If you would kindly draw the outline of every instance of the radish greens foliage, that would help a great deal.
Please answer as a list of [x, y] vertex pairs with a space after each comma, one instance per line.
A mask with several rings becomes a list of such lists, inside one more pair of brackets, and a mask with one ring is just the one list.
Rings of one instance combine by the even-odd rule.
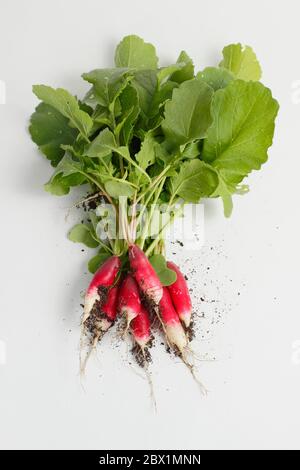
[[[219, 197], [223, 200], [225, 216], [229, 216], [232, 210], [232, 195], [244, 192], [245, 185], [240, 185], [252, 170], [258, 170], [267, 159], [267, 152], [272, 142], [278, 106], [269, 89], [260, 82], [261, 68], [251, 47], [232, 44], [223, 48], [223, 58], [218, 66], [207, 67], [195, 73], [193, 61], [185, 51], [180, 52], [177, 61], [167, 67], [160, 67], [154, 46], [131, 34], [121, 41], [115, 50], [115, 67], [93, 70], [82, 75], [87, 84], [87, 92], [82, 101], [64, 89], [41, 85], [33, 85], [33, 92], [41, 102], [32, 115], [29, 129], [32, 139], [54, 167], [54, 173], [45, 185], [46, 190], [55, 195], [66, 195], [73, 186], [88, 184], [92, 193], [96, 193], [119, 210], [122, 196], [132, 209], [138, 203], [148, 205], [164, 203], [171, 209], [176, 204], [196, 203], [204, 198]], [[99, 247], [99, 252], [90, 262], [89, 267], [92, 272], [110, 254], [120, 255], [128, 250], [128, 242], [136, 242], [150, 256], [160, 256], [163, 251], [164, 229], [152, 241], [145, 232], [152, 218], [151, 209], [145, 219], [133, 213], [116, 222], [125, 226], [126, 238], [102, 241], [97, 236], [96, 223], [102, 218], [97, 214], [93, 224], [79, 224], [70, 231], [69, 238], [92, 248]], [[172, 275], [159, 258], [153, 258], [168, 284]]]

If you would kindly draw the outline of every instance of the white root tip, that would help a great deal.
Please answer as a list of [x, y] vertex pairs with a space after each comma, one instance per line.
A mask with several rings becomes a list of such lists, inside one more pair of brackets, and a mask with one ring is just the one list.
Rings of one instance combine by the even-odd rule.
[[107, 319], [103, 318], [102, 318], [99, 322], [97, 326], [99, 325], [99, 330], [100, 328], [101, 332], [105, 332], [112, 326], [112, 322]]
[[94, 288], [94, 289], [88, 292], [85, 297], [84, 306], [84, 311], [82, 319], [82, 323], [84, 323], [89, 316], [91, 312], [96, 301], [99, 301], [100, 299], [99, 295], [96, 288]]
[[182, 322], [185, 326], [187, 329], [190, 325], [191, 321], [191, 313], [190, 311], [186, 311], [179, 314], [179, 317]]
[[136, 337], [134, 338], [136, 342], [140, 347], [144, 352], [144, 350], [145, 348], [149, 342], [150, 339], [149, 336], [138, 337], [134, 336]]
[[121, 310], [121, 315], [126, 317], [127, 327], [128, 328], [132, 320], [137, 316], [137, 312], [133, 310], [130, 308], [122, 307]]
[[170, 344], [176, 346], [181, 354], [182, 353], [183, 353], [188, 344], [188, 340], [181, 323], [175, 323], [171, 324], [165, 325], [165, 329], [167, 337], [168, 340]]

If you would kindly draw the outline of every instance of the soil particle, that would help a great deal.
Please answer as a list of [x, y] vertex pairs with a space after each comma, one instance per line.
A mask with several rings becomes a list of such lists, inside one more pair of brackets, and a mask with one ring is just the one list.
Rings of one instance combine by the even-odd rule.
[[147, 347], [142, 350], [140, 346], [137, 344], [135, 344], [132, 349], [131, 351], [138, 365], [143, 368], [152, 362], [151, 354], [150, 353], [148, 347]]
[[195, 328], [194, 321], [192, 321], [189, 326], [188, 328], [184, 327], [189, 341], [192, 341], [195, 337]]

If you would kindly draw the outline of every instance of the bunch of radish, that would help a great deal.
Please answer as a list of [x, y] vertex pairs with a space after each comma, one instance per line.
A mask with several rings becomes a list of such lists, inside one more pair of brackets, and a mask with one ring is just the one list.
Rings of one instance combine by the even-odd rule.
[[186, 51], [181, 51], [176, 61], [164, 66], [160, 64], [155, 47], [134, 34], [123, 38], [117, 46], [114, 55], [114, 67], [92, 70], [81, 75], [87, 87], [85, 95], [81, 99], [64, 89], [39, 84], [33, 85], [33, 92], [40, 101], [31, 117], [29, 131], [32, 139], [55, 169], [45, 186], [46, 191], [56, 196], [63, 196], [84, 186], [86, 197], [75, 205], [88, 209], [88, 217], [75, 225], [68, 234], [69, 240], [97, 250], [88, 263], [88, 269], [94, 276], [86, 292], [82, 328], [82, 338], [87, 341], [87, 353], [82, 364], [83, 370], [89, 356], [106, 331], [118, 320], [123, 339], [131, 335], [135, 357], [140, 365], [146, 366], [150, 359], [149, 348], [158, 329], [164, 337], [168, 349], [178, 355], [193, 373], [188, 354], [191, 339], [192, 307], [185, 279], [175, 263], [166, 261], [165, 240], [169, 229], [177, 218], [184, 216], [186, 207], [209, 198], [218, 199], [222, 202], [225, 216], [229, 217], [232, 211], [235, 194], [246, 194], [249, 188], [243, 182], [253, 170], [259, 170], [268, 157], [268, 150], [272, 142], [279, 105], [268, 88], [261, 81], [261, 67], [252, 48], [238, 43], [224, 46], [219, 64], [196, 70], [192, 59]]
[[[190, 296], [184, 276], [173, 262], [169, 262], [168, 267], [176, 273], [176, 281], [168, 287], [162, 285], [159, 278], [144, 252], [136, 244], [129, 246], [127, 260], [122, 262], [118, 256], [112, 256], [105, 261], [95, 274], [86, 292], [82, 325], [84, 334], [88, 337], [90, 348], [93, 349], [108, 329], [119, 319], [124, 319], [125, 331], [130, 331], [132, 338], [134, 355], [139, 365], [144, 366], [150, 361], [149, 349], [152, 343], [153, 335], [152, 327], [160, 329], [164, 336], [167, 346], [183, 359], [188, 348], [192, 309]], [[129, 259], [129, 269], [125, 270], [124, 265], [126, 266]]]

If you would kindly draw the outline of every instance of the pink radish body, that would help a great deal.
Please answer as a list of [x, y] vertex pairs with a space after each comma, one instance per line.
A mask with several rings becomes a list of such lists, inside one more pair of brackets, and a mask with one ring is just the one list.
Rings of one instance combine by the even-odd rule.
[[133, 335], [136, 342], [141, 348], [143, 351], [151, 338], [150, 323], [150, 319], [147, 310], [142, 305], [141, 307], [140, 314], [134, 318], [131, 324], [132, 330]]
[[177, 277], [176, 281], [172, 285], [168, 286], [172, 301], [179, 316], [180, 320], [184, 323], [186, 327], [189, 327], [191, 321], [192, 309], [192, 305], [191, 300], [186, 281], [183, 275], [175, 263], [171, 262], [167, 262], [168, 268], [172, 270], [176, 273]]
[[156, 305], [158, 305], [161, 298], [162, 298], [163, 292], [161, 283], [155, 271], [144, 252], [136, 245], [131, 245], [129, 248], [129, 258], [131, 269], [140, 289], [144, 294], [148, 300], [152, 301]]
[[120, 258], [116, 256], [112, 256], [104, 262], [95, 274], [87, 290], [85, 298], [84, 308], [83, 323], [88, 318], [94, 306], [96, 301], [101, 303], [107, 299], [103, 299], [103, 293], [101, 299], [101, 288], [108, 288], [112, 286], [121, 267], [121, 262]]
[[101, 313], [106, 315], [108, 319], [104, 318], [101, 318], [100, 323], [101, 321], [101, 331], [105, 331], [112, 325], [115, 320], [117, 314], [118, 292], [118, 286], [114, 286], [109, 290], [108, 294], [107, 299], [104, 305], [102, 306]]
[[129, 273], [124, 280], [121, 286], [119, 293], [119, 308], [120, 314], [126, 316], [127, 322], [128, 326], [132, 320], [138, 315], [140, 314], [141, 310], [141, 303], [140, 296], [137, 283], [133, 277]]
[[160, 313], [161, 319], [163, 323], [167, 338], [171, 346], [176, 346], [181, 354], [184, 350], [188, 343], [186, 335], [182, 326], [178, 315], [173, 305], [171, 297], [168, 290], [165, 286], [163, 289], [163, 295], [159, 305], [160, 309]]

